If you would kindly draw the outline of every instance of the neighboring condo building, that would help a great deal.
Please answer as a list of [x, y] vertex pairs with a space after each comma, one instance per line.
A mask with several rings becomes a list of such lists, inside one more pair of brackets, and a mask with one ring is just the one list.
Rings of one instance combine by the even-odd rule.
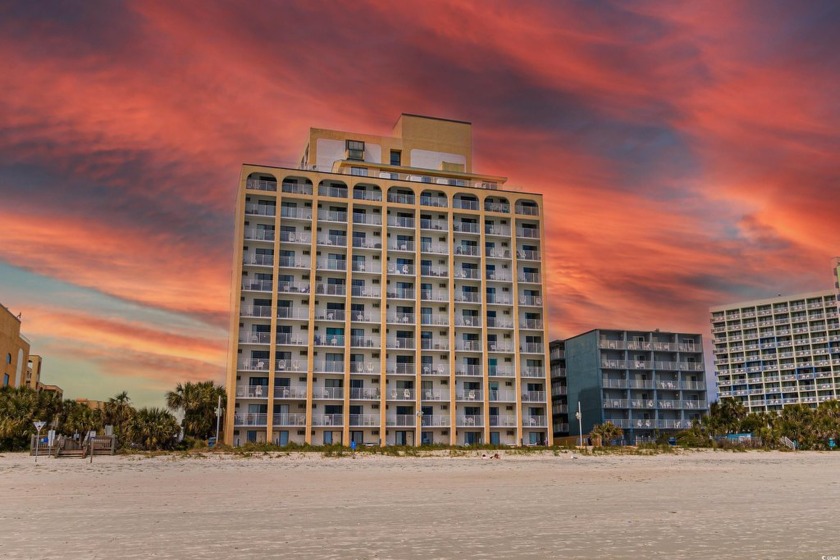
[[812, 406], [840, 395], [840, 323], [838, 319], [837, 296], [834, 290], [735, 303], [711, 308], [711, 326], [714, 339], [715, 374], [720, 398], [732, 397], [743, 403], [750, 412], [777, 411], [787, 405], [803, 403]]
[[[583, 434], [588, 433], [594, 425], [609, 421], [624, 430], [626, 439], [633, 441], [638, 437], [652, 437], [659, 433], [675, 432], [689, 428], [692, 421], [707, 413], [708, 405], [701, 335], [650, 331], [593, 330], [565, 340], [565, 356], [568, 391], [568, 404], [572, 418], [580, 402]], [[577, 419], [568, 424], [572, 435], [580, 435]]]
[[555, 438], [569, 436], [569, 411], [567, 393], [568, 393], [565, 356], [565, 343], [561, 340], [550, 341], [550, 366], [553, 433]]
[[503, 190], [504, 178], [473, 173], [470, 123], [403, 114], [388, 137], [312, 128], [299, 169], [243, 165], [237, 202], [230, 352], [225, 440], [234, 444], [249, 442], [398, 445], [495, 443], [512, 445], [551, 443], [548, 352], [545, 335], [544, 221], [541, 195]]
[[26, 385], [26, 377], [30, 348], [30, 341], [21, 334], [21, 320], [19, 315], [15, 315], [6, 307], [0, 304], [0, 358], [2, 362], [0, 366], [0, 387], [10, 386], [17, 387]]

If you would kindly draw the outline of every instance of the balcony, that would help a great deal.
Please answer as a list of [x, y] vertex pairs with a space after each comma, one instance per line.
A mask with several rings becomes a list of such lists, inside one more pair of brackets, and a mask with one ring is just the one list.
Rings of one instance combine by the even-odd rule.
[[444, 278], [448, 277], [448, 270], [446, 266], [421, 266], [421, 276], [430, 277], [435, 277]]
[[268, 359], [256, 358], [246, 358], [238, 360], [238, 370], [243, 371], [249, 371], [268, 372], [269, 368], [269, 363]]
[[298, 400], [307, 398], [307, 386], [276, 386], [274, 389], [274, 399], [294, 399]]
[[351, 293], [353, 297], [381, 299], [381, 291], [380, 286], [351, 286]]
[[246, 189], [267, 191], [271, 191], [273, 192], [277, 190], [277, 185], [276, 181], [261, 180], [255, 179], [248, 179], [246, 182]]
[[539, 283], [541, 282], [539, 273], [529, 273], [523, 272], [518, 274], [518, 278], [519, 282], [532, 283]]
[[347, 267], [347, 261], [343, 259], [317, 259], [317, 270], [340, 271], [346, 271]]
[[449, 255], [449, 249], [448, 245], [440, 243], [425, 243], [421, 242], [421, 252], [426, 254]]
[[318, 215], [318, 220], [320, 221], [340, 223], [347, 223], [348, 215], [347, 211], [319, 210]]
[[275, 369], [278, 375], [284, 372], [289, 372], [304, 373], [307, 371], [308, 365], [306, 358], [301, 359], [289, 360], [276, 360]]
[[314, 346], [328, 346], [337, 347], [344, 346], [344, 335], [330, 335], [322, 336], [317, 333], [314, 337]]
[[467, 279], [478, 280], [482, 277], [480, 271], [476, 268], [463, 268], [455, 270], [454, 275], [455, 279]]
[[311, 238], [308, 233], [299, 233], [295, 232], [281, 231], [280, 234], [280, 238], [281, 242], [290, 243], [302, 244], [309, 245]]
[[343, 414], [312, 414], [312, 426], [343, 426]]
[[517, 228], [516, 232], [516, 236], [520, 238], [540, 239], [540, 233], [538, 228]]
[[456, 209], [475, 210], [479, 210], [479, 205], [478, 201], [461, 199], [457, 197], [453, 199], [453, 203], [452, 207]]
[[354, 212], [352, 218], [353, 216], [353, 223], [359, 225], [366, 225], [381, 226], [382, 222], [381, 214], [364, 213], [358, 212]]
[[345, 370], [343, 361], [317, 361], [314, 364], [313, 372], [317, 373], [344, 373]]
[[274, 426], [282, 427], [291, 426], [305, 426], [306, 420], [306, 415], [303, 413], [275, 413], [273, 416], [273, 422]]
[[352, 348], [366, 348], [379, 349], [381, 345], [381, 341], [379, 337], [367, 336], [351, 336], [350, 339]]
[[449, 299], [449, 295], [447, 291], [443, 290], [437, 290], [421, 289], [420, 294], [422, 301], [446, 301]]
[[458, 233], [480, 234], [480, 227], [478, 223], [468, 222], [459, 220], [455, 220], [453, 224], [453, 230]]
[[[380, 400], [380, 390], [377, 388], [358, 388], [350, 387], [350, 400], [369, 400], [376, 401]], [[352, 425], [352, 419], [351, 422]]]
[[237, 398], [266, 399], [269, 397], [269, 391], [267, 386], [257, 385], [250, 385], [248, 386], [237, 386], [236, 393]]
[[494, 224], [492, 225], [485, 225], [485, 234], [488, 236], [496, 236], [509, 238], [511, 233], [510, 227], [505, 225]]
[[387, 319], [387, 323], [404, 324], [408, 324], [413, 325], [415, 322], [415, 313], [395, 313], [393, 312], [388, 314]]
[[318, 245], [325, 246], [347, 247], [347, 235], [327, 235], [325, 236], [319, 236], [317, 241]]
[[530, 353], [543, 354], [545, 350], [545, 347], [543, 343], [530, 342], [526, 342], [521, 344], [520, 351], [524, 353]]
[[278, 282], [278, 293], [293, 293], [308, 294], [310, 290], [310, 285], [308, 281], [293, 281], [289, 282], [285, 281]]
[[369, 239], [365, 237], [364, 238], [356, 236], [352, 239], [352, 246], [355, 248], [367, 249], [376, 250], [381, 250], [382, 246], [382, 242], [374, 238]]
[[542, 319], [520, 319], [520, 326], [522, 329], [539, 330], [543, 328], [543, 323]]
[[316, 319], [324, 321], [329, 321], [344, 322], [346, 314], [344, 309], [330, 309], [316, 308], [315, 313]]
[[312, 392], [313, 396], [313, 399], [326, 400], [343, 400], [344, 396], [344, 387], [339, 387], [313, 386]]
[[445, 338], [421, 338], [421, 349], [426, 350], [445, 351], [449, 351], [449, 340]]
[[311, 184], [303, 184], [288, 182], [283, 182], [282, 185], [282, 192], [286, 193], [307, 195], [311, 196], [313, 192]]
[[273, 266], [273, 255], [257, 254], [244, 254], [243, 257], [243, 264], [247, 266], [249, 265], [254, 266], [262, 266], [269, 267]]
[[413, 205], [415, 202], [415, 198], [414, 194], [405, 194], [399, 193], [389, 192], [387, 198], [388, 202], [392, 203], [405, 204]]
[[456, 419], [456, 425], [459, 427], [483, 427], [483, 415], [458, 415]]
[[234, 416], [234, 424], [237, 426], [242, 426], [265, 427], [267, 424], [267, 413], [236, 413]]
[[450, 427], [450, 417], [447, 415], [423, 415], [421, 420], [421, 425], [424, 427]]
[[257, 279], [243, 278], [242, 289], [247, 291], [272, 292], [272, 280], [261, 280]]
[[271, 318], [271, 306], [247, 305], [242, 305], [240, 308], [240, 317], [245, 318]]
[[386, 426], [395, 427], [415, 427], [418, 418], [413, 414], [408, 415], [398, 415], [388, 416], [386, 419]]
[[380, 427], [380, 414], [350, 414], [349, 417], [350, 427]]
[[495, 366], [490, 365], [488, 368], [488, 377], [514, 377], [514, 370], [512, 366], [500, 365]]
[[481, 257], [481, 252], [479, 246], [465, 245], [457, 245], [454, 250], [456, 256], [464, 256]]
[[439, 364], [430, 364], [426, 363], [428, 364], [423, 364], [422, 371], [423, 376], [438, 376], [449, 377], [449, 368], [447, 364], [437, 363]]
[[447, 326], [449, 323], [449, 316], [437, 314], [438, 315], [422, 314], [420, 315], [421, 321], [421, 325], [436, 326]]
[[514, 345], [510, 342], [501, 341], [493, 340], [488, 341], [488, 352], [511, 353], [514, 351]]
[[388, 400], [407, 401], [411, 401], [415, 400], [415, 393], [413, 389], [406, 388], [404, 389], [392, 389], [388, 391]]
[[482, 366], [479, 364], [456, 364], [456, 375], [461, 376], [482, 376], [483, 372]]
[[415, 266], [412, 264], [399, 264], [389, 263], [388, 268], [389, 274], [415, 276]]
[[488, 316], [486, 319], [487, 325], [488, 328], [511, 329], [513, 328], [513, 323], [512, 319], [503, 317], [492, 317]]
[[311, 263], [309, 259], [298, 259], [287, 257], [281, 256], [279, 260], [279, 266], [282, 268], [290, 268], [307, 269], [311, 267]]
[[528, 428], [547, 428], [547, 417], [542, 415], [527, 415], [523, 417], [523, 427]]
[[523, 295], [519, 296], [519, 305], [530, 306], [542, 306], [542, 301], [540, 296], [530, 296]]
[[456, 400], [463, 401], [479, 401], [483, 400], [482, 391], [477, 389], [474, 390], [472, 389], [469, 390], [463, 389], [456, 391]]
[[301, 346], [306, 345], [307, 342], [306, 337], [303, 333], [297, 332], [299, 333], [278, 333], [275, 340], [277, 345], [286, 345]]
[[[501, 294], [495, 295], [491, 293], [487, 293], [487, 301], [486, 299], [488, 305], [500, 305], [509, 306], [512, 304], [512, 300], [510, 296], [506, 294]], [[512, 323], [511, 326], [512, 329]]]
[[428, 219], [420, 218], [420, 228], [423, 230], [427, 230], [448, 231], [448, 225], [445, 220], [432, 219]]
[[521, 396], [522, 398], [522, 402], [537, 402], [542, 403], [546, 402], [546, 391], [524, 391]]
[[426, 196], [420, 195], [420, 205], [425, 206], [443, 208], [447, 208], [447, 200], [445, 197], [435, 196], [437, 197]]
[[414, 289], [410, 288], [398, 288], [388, 287], [387, 292], [388, 297], [394, 299], [402, 299], [415, 300], [415, 293]]
[[444, 391], [437, 389], [428, 389], [422, 392], [421, 390], [422, 401], [449, 401], [449, 394], [448, 390]]
[[345, 296], [346, 294], [346, 284], [340, 284], [318, 283], [316, 286], [316, 294], [322, 295]]
[[388, 216], [387, 223], [389, 227], [396, 228], [400, 228], [415, 229], [415, 218], [411, 217]]
[[481, 328], [481, 320], [480, 316], [476, 315], [455, 315], [455, 325], [464, 327]]
[[406, 363], [388, 362], [386, 365], [386, 374], [411, 375], [416, 375], [416, 364], [412, 363]]
[[415, 349], [415, 342], [414, 338], [387, 338], [386, 348], [391, 349], [404, 349], [411, 350]]
[[489, 402], [515, 402], [516, 398], [515, 391], [511, 390], [497, 389], [490, 389], [488, 392]]
[[531, 250], [517, 250], [517, 256], [519, 260], [539, 261], [541, 260], [541, 256], [539, 251]]
[[472, 352], [481, 352], [482, 348], [481, 341], [475, 340], [460, 340], [456, 342], [455, 348], [457, 351]]
[[480, 303], [481, 297], [478, 292], [456, 292], [454, 298], [456, 302], [461, 303]]
[[516, 428], [516, 417], [512, 414], [504, 414], [502, 415], [490, 415], [490, 427], [511, 428]]
[[239, 340], [240, 344], [271, 344], [271, 332], [243, 331], [239, 331]]
[[366, 362], [356, 361], [351, 363], [351, 372], [355, 374], [380, 375], [380, 365], [379, 361], [368, 361]]

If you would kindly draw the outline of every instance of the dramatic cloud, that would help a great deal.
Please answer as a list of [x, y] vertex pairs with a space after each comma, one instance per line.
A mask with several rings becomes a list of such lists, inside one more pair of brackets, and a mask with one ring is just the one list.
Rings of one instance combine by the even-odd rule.
[[[36, 347], [48, 347], [47, 378], [96, 399], [98, 380], [87, 391], [69, 378], [87, 366], [101, 376], [113, 374], [144, 396], [183, 379], [222, 378], [229, 297], [235, 188], [242, 162], [291, 167], [298, 160], [309, 126], [385, 134], [402, 111], [473, 121], [476, 170], [510, 177], [510, 185], [546, 195], [551, 335], [562, 338], [596, 327], [634, 327], [707, 331], [707, 307], [712, 304], [830, 287], [829, 260], [840, 252], [840, 134], [840, 7], [834, 2], [631, 2], [370, 2], [157, 2], [9, 3], [0, 10], [0, 56], [4, 70], [0, 114], [0, 300], [25, 314], [24, 328]], [[39, 293], [13, 283], [38, 278]], [[73, 303], [80, 293], [90, 305], [82, 311]]]

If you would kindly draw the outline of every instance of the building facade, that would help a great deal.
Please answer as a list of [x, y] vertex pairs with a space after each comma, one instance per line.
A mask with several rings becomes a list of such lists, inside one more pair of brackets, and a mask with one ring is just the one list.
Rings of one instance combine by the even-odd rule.
[[29, 360], [30, 344], [29, 340], [21, 334], [21, 319], [0, 303], [0, 358], [3, 362], [0, 366], [0, 387], [6, 386], [17, 387], [24, 386], [26, 382], [27, 365]]
[[819, 292], [735, 303], [711, 308], [711, 327], [714, 340], [714, 366], [719, 398], [737, 398], [750, 412], [779, 411], [786, 405], [803, 403], [815, 407], [819, 402], [840, 397], [840, 323], [835, 289]]
[[470, 123], [403, 114], [388, 137], [312, 128], [298, 169], [243, 165], [237, 203], [230, 351], [225, 440], [234, 444], [265, 441], [280, 443], [403, 445], [537, 444], [551, 442], [548, 353], [545, 332], [544, 226], [541, 195], [504, 190], [504, 178], [473, 173]]
[[556, 438], [569, 436], [569, 416], [567, 379], [565, 357], [565, 342], [561, 340], [550, 341], [550, 366], [553, 433]]
[[[593, 330], [565, 340], [566, 373], [568, 386], [568, 406], [575, 413], [580, 402], [583, 434], [588, 433], [595, 425], [609, 421], [624, 430], [626, 439], [633, 441], [638, 437], [647, 438], [663, 433], [676, 432], [690, 427], [692, 421], [708, 412], [707, 392], [701, 335], [652, 331]], [[576, 419], [569, 424], [571, 435], [580, 435]]]
[[40, 388], [41, 372], [43, 361], [40, 355], [30, 354], [27, 364], [27, 369], [25, 381], [25, 385], [30, 388], [36, 390]]

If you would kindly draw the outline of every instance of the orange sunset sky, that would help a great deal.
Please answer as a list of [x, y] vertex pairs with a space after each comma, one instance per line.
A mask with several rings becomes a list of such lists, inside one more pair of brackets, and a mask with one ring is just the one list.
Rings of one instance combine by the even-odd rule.
[[840, 2], [612, 2], [377, 1], [283, 2], [159, 1], [3, 2], [0, 14], [0, 302], [23, 316], [23, 332], [45, 359], [44, 382], [62, 385], [66, 396], [105, 399], [125, 389], [138, 405], [163, 405], [163, 393], [183, 380], [224, 380], [235, 196], [241, 163], [292, 166], [299, 158], [309, 126], [387, 135], [401, 111], [473, 122], [475, 171], [509, 177], [509, 184], [546, 196], [551, 338], [567, 337], [599, 326], [701, 332], [709, 340], [708, 306], [734, 301], [832, 288], [831, 261], [840, 251]]

